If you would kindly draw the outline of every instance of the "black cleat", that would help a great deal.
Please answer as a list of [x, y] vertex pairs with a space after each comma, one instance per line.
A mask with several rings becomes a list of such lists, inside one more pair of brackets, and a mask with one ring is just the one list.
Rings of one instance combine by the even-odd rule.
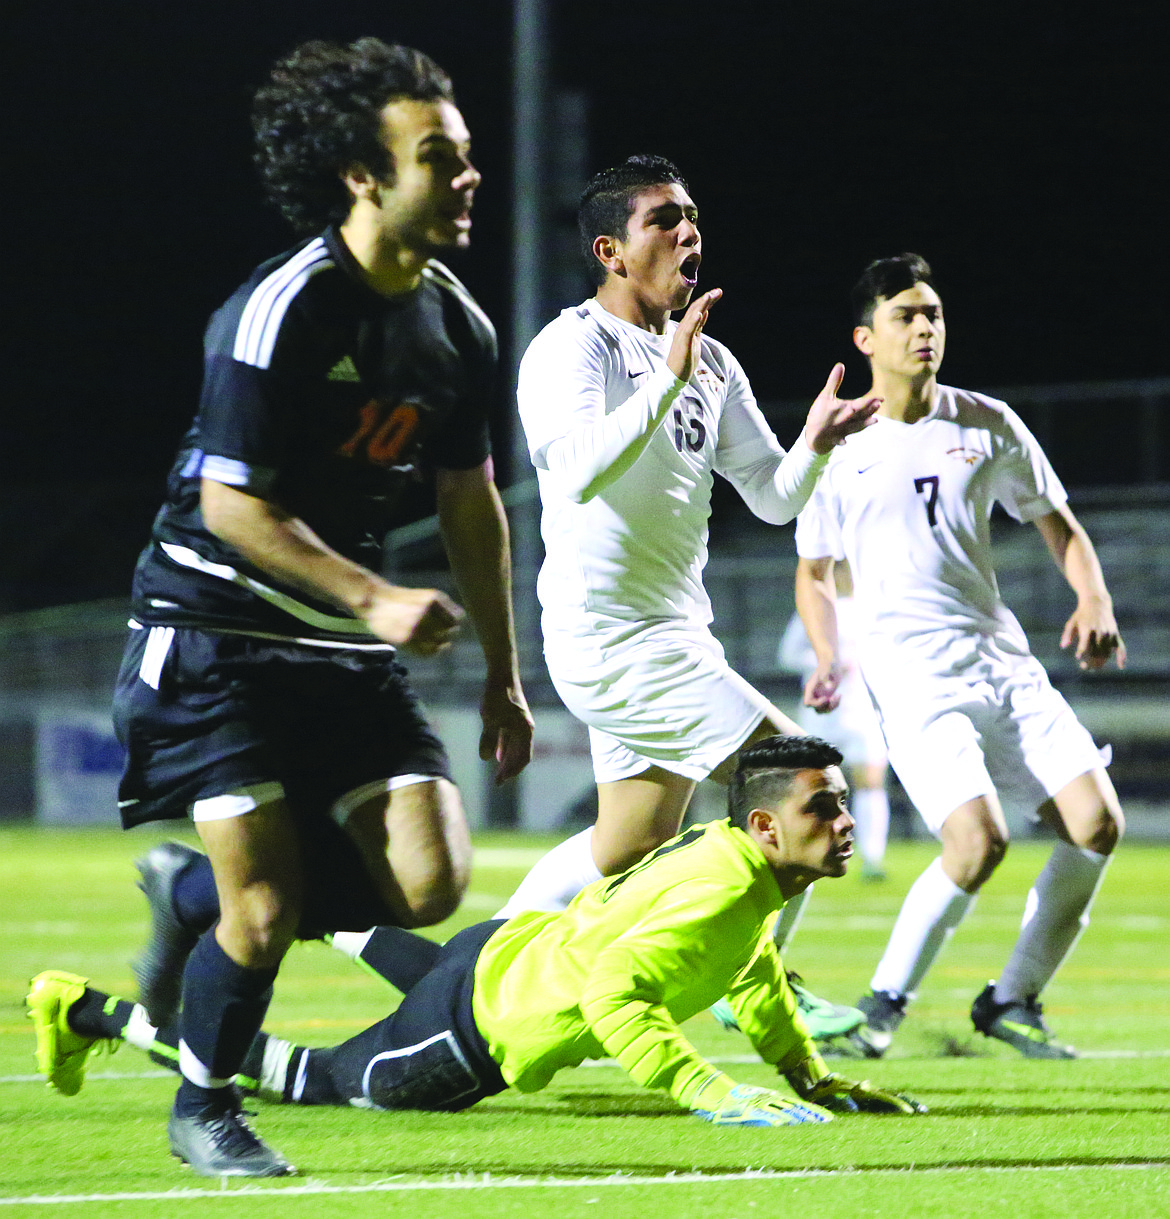
[[295, 1175], [296, 1169], [279, 1154], [265, 1144], [251, 1129], [241, 1109], [208, 1111], [184, 1118], [172, 1112], [167, 1128], [171, 1153], [192, 1168], [196, 1174], [206, 1177], [238, 1176], [255, 1177], [275, 1177]]
[[904, 1018], [907, 996], [872, 991], [858, 1000], [857, 1007], [865, 1014], [865, 1023], [849, 1035], [849, 1040], [855, 1050], [866, 1058], [881, 1058], [890, 1046], [894, 1034]]
[[149, 939], [141, 953], [130, 965], [138, 984], [140, 1000], [155, 1027], [162, 1028], [172, 1023], [179, 1009], [183, 974], [186, 962], [199, 937], [180, 922], [174, 907], [174, 884], [178, 873], [201, 853], [181, 843], [172, 841], [155, 845], [136, 865], [140, 875], [138, 886], [146, 896], [150, 911], [151, 927]]
[[971, 1010], [971, 1019], [976, 1030], [991, 1038], [999, 1040], [1013, 1047], [1025, 1057], [1039, 1059], [1072, 1059], [1077, 1057], [1076, 1050], [1057, 1041], [1044, 1020], [1042, 1007], [1032, 995], [1022, 1002], [998, 1003], [994, 997], [995, 984], [992, 980], [974, 1000]]

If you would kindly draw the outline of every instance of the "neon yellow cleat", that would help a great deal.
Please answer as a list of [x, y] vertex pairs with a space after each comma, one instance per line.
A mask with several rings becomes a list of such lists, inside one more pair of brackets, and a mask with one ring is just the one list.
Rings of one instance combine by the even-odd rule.
[[[29, 1017], [33, 1020], [36, 1038], [35, 1057], [38, 1071], [47, 1076], [49, 1086], [68, 1096], [76, 1095], [83, 1084], [88, 1057], [95, 1045], [100, 1045], [99, 1039], [84, 1037], [72, 1031], [67, 1022], [66, 1013], [85, 993], [87, 979], [58, 969], [43, 972], [32, 979], [26, 1001]], [[105, 1045], [112, 1051], [118, 1043], [106, 1041]]]

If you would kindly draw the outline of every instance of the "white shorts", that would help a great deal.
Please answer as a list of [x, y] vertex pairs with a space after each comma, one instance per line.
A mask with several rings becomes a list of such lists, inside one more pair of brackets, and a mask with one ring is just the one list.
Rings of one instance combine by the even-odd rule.
[[874, 765], [884, 766], [887, 761], [887, 749], [880, 722], [865, 684], [856, 670], [850, 670], [839, 685], [841, 697], [839, 705], [834, 711], [822, 714], [802, 705], [798, 714], [798, 722], [805, 731], [834, 745], [840, 750], [847, 765], [855, 766]]
[[545, 660], [555, 688], [571, 713], [588, 726], [595, 777], [598, 783], [633, 777], [653, 764], [696, 781], [704, 779], [727, 758], [734, 755], [773, 708], [770, 702], [728, 666], [721, 644], [705, 629], [675, 622], [621, 623], [608, 619], [581, 633], [545, 632]]
[[1035, 658], [994, 637], [956, 639], [948, 663], [927, 671], [908, 649], [887, 649], [865, 664], [865, 676], [877, 703], [893, 769], [929, 829], [937, 836], [948, 815], [967, 800], [994, 792], [1007, 812], [1035, 819], [1038, 807], [1077, 777], [1101, 766], [1103, 761], [1091, 737]]

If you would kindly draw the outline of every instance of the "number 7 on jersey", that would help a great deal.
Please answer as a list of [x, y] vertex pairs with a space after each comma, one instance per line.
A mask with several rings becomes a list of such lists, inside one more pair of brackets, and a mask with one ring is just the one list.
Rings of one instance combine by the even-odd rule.
[[917, 493], [922, 494], [928, 491], [925, 504], [929, 526], [934, 527], [936, 523], [936, 509], [939, 487], [939, 477], [934, 475], [914, 479], [914, 486]]

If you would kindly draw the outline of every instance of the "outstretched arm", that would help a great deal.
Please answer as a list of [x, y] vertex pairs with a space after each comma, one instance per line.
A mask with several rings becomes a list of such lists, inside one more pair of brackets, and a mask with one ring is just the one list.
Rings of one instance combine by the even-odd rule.
[[[728, 906], [706, 918], [695, 912], [694, 903], [678, 899], [679, 889], [600, 953], [584, 983], [580, 1005], [581, 1015], [600, 1044], [640, 1086], [665, 1089], [678, 1104], [705, 1120], [726, 1125], [779, 1126], [829, 1120], [829, 1114], [814, 1105], [798, 1103], [771, 1090], [739, 1084], [700, 1055], [674, 1020], [664, 997], [672, 978], [728, 977], [730, 946], [743, 942], [742, 912]], [[787, 1026], [787, 1040], [794, 1044], [793, 1062], [804, 1060], [813, 1047], [798, 1018]], [[712, 901], [701, 885], [692, 891], [699, 905]], [[715, 981], [711, 994], [718, 995], [721, 983]]]
[[802, 1099], [837, 1112], [916, 1113], [926, 1110], [910, 1098], [875, 1087], [867, 1081], [855, 1081], [830, 1072], [816, 1048], [801, 1017], [775, 942], [775, 920], [765, 925], [752, 959], [728, 989], [727, 997], [738, 1024], [764, 1062], [773, 1065]]
[[1114, 614], [1113, 606], [1095, 550], [1086, 532], [1068, 506], [1064, 504], [1034, 521], [1058, 567], [1077, 596], [1077, 606], [1065, 625], [1060, 642], [1062, 648], [1074, 647], [1076, 660], [1082, 670], [1101, 669], [1113, 655], [1119, 669], [1125, 667], [1126, 651]]
[[736, 363], [731, 370], [731, 385], [721, 424], [717, 469], [733, 483], [755, 515], [772, 524], [783, 525], [797, 516], [811, 497], [833, 448], [851, 434], [871, 424], [881, 399], [842, 400], [835, 396], [845, 372], [842, 364], [835, 365], [809, 412], [801, 437], [787, 454], [780, 447], [754, 401], [742, 371]]
[[479, 753], [484, 760], [495, 758], [497, 783], [515, 777], [531, 760], [533, 723], [521, 685], [512, 607], [509, 534], [506, 516], [494, 480], [491, 458], [470, 470], [438, 470], [436, 477], [437, 507], [446, 552], [483, 651], [487, 670], [481, 713], [483, 724]]
[[795, 603], [817, 659], [817, 667], [806, 682], [803, 702], [821, 714], [834, 710], [841, 700], [838, 690], [840, 681], [839, 654], [836, 608], [836, 592], [833, 574], [835, 561], [830, 556], [812, 559], [801, 557], [798, 561], [795, 583]]

